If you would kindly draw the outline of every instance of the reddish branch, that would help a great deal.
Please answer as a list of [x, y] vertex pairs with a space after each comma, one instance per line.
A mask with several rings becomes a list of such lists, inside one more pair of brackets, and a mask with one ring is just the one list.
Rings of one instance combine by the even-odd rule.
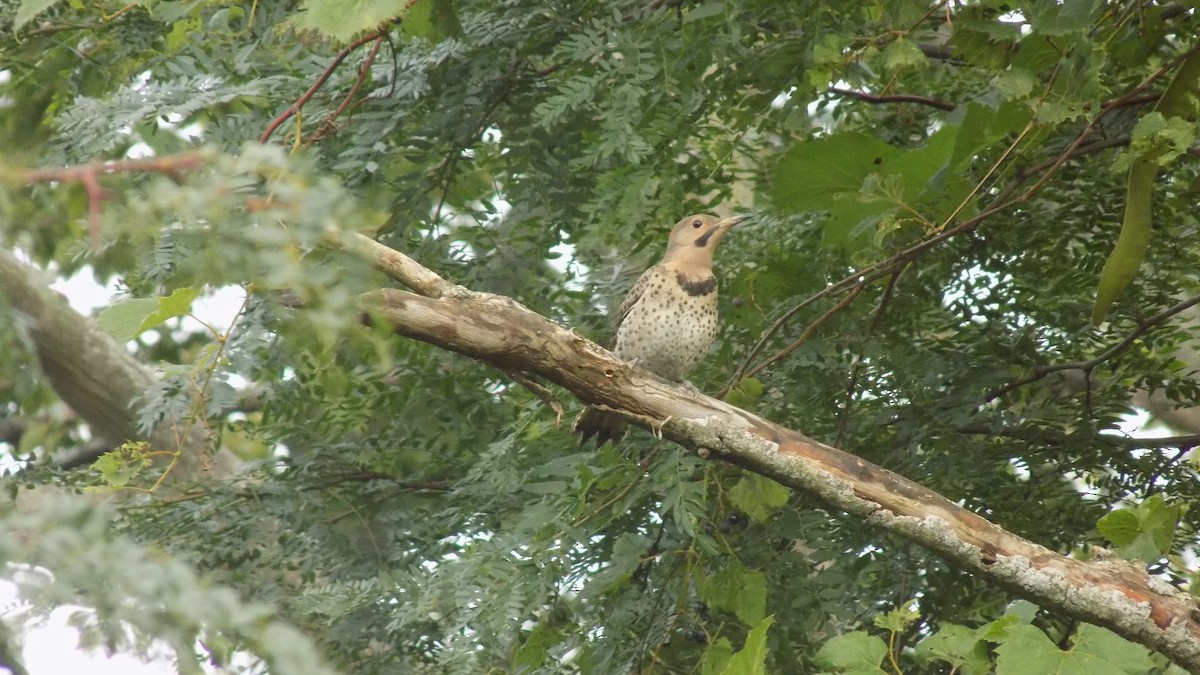
[[376, 39], [371, 51], [360, 68], [357, 80], [338, 108], [323, 120], [319, 129], [310, 137], [309, 142], [316, 142], [333, 130], [337, 120], [348, 108], [364, 82], [386, 37], [382, 35]]
[[300, 110], [325, 83], [333, 73], [351, 53], [367, 43], [380, 40], [386, 35], [388, 28], [384, 27], [356, 40], [340, 52], [335, 57], [309, 89], [278, 117], [270, 123], [260, 138], [260, 143], [266, 143], [278, 127], [300, 111]]
[[200, 150], [162, 157], [158, 157], [95, 162], [83, 165], [34, 169], [23, 172], [20, 177], [24, 183], [59, 182], [78, 182], [84, 187], [88, 200], [88, 215], [89, 229], [92, 245], [97, 247], [102, 227], [101, 219], [104, 194], [98, 178], [102, 175], [120, 173], [165, 173], [178, 180], [184, 173], [195, 170], [209, 161], [211, 154]]

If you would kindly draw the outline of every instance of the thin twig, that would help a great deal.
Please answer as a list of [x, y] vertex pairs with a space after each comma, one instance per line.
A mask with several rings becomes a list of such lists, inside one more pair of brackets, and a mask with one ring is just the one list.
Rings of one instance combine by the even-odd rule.
[[552, 391], [531, 377], [519, 371], [511, 370], [502, 370], [506, 375], [526, 389], [539, 399], [555, 413], [555, 427], [561, 426], [565, 411], [562, 404], [557, 398]]
[[1054, 373], [1069, 370], [1077, 370], [1090, 371], [1128, 348], [1141, 337], [1164, 321], [1200, 303], [1200, 295], [1194, 295], [1158, 313], [1147, 319], [1138, 321], [1137, 328], [1123, 339], [1092, 359], [1055, 364], [1038, 367], [1029, 375], [1015, 380], [986, 394], [985, 401], [990, 402], [1020, 387], [1040, 380]]
[[[837, 433], [837, 445], [843, 445], [844, 437], [848, 427], [850, 412], [857, 389], [858, 379], [861, 372], [863, 361], [860, 350], [852, 367], [843, 406], [839, 414]], [[863, 340], [869, 339], [877, 328], [892, 298], [899, 279], [906, 267], [901, 267], [892, 274], [869, 323]]]
[[[310, 144], [319, 141], [331, 132], [336, 126], [336, 122], [348, 108], [363, 84], [369, 72], [386, 37], [381, 35], [375, 42], [371, 51], [360, 67], [358, 77], [351, 89], [337, 109], [323, 119], [317, 131], [312, 134], [306, 143]], [[369, 100], [373, 97], [367, 96], [363, 101]]]
[[853, 302], [865, 287], [860, 285], [854, 288], [840, 301], [807, 326], [802, 332], [799, 338], [780, 351], [764, 360], [745, 373], [744, 377], [752, 377], [766, 368], [789, 355], [805, 343], [815, 331], [819, 327], [833, 316]]
[[872, 104], [903, 103], [915, 103], [951, 112], [957, 108], [956, 104], [924, 96], [905, 94], [878, 95], [837, 87], [830, 87], [827, 91], [831, 93], [852, 98]]
[[1178, 436], [1141, 438], [1108, 434], [1067, 434], [1050, 430], [1027, 427], [1012, 427], [964, 426], [955, 430], [960, 433], [969, 435], [992, 436], [1038, 442], [1051, 445], [1090, 443], [1133, 449], [1151, 449], [1174, 448], [1188, 450], [1200, 444], [1200, 434], [1191, 434]]
[[266, 143], [277, 128], [290, 118], [297, 114], [300, 110], [325, 83], [342, 62], [354, 51], [360, 47], [372, 41], [377, 40], [386, 35], [388, 28], [384, 27], [358, 39], [338, 53], [308, 90], [280, 115], [270, 123], [260, 138], [260, 143]]

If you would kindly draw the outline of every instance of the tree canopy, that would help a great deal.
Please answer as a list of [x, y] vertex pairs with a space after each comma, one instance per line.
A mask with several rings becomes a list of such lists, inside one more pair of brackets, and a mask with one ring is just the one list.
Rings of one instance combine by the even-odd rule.
[[[1194, 602], [1200, 427], [1196, 125], [1200, 102], [1200, 20], [1190, 2], [627, 0], [544, 3], [527, 0], [0, 2], [0, 452], [7, 458], [0, 559], [45, 571], [22, 584], [33, 612], [0, 621], [0, 661], [18, 673], [22, 625], [63, 602], [95, 607], [85, 639], [141, 654], [165, 642], [182, 672], [361, 673], [1200, 673], [1200, 610]], [[722, 336], [691, 380], [709, 399], [621, 365], [601, 350], [623, 293], [662, 252], [671, 223], [694, 212], [750, 214], [718, 251]], [[618, 446], [580, 447], [568, 427], [582, 401], [609, 406], [640, 426]], [[118, 291], [92, 318], [74, 313], [49, 283], [82, 272]], [[220, 325], [198, 307], [233, 288], [238, 300]]]

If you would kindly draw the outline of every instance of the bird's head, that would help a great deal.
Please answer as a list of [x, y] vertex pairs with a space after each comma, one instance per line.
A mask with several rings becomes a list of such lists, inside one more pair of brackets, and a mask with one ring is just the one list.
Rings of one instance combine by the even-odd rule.
[[703, 214], [686, 216], [676, 224], [670, 233], [667, 251], [664, 260], [671, 261], [692, 261], [699, 263], [706, 261], [711, 265], [712, 255], [720, 241], [731, 228], [747, 219], [746, 215], [724, 218]]

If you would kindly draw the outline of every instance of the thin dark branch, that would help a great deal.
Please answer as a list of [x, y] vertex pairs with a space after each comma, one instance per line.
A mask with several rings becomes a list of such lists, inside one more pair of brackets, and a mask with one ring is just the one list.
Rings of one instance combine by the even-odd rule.
[[780, 351], [764, 360], [746, 372], [743, 377], [752, 377], [766, 368], [791, 354], [808, 340], [818, 327], [853, 302], [861, 292], [864, 286], [860, 285], [854, 288], [840, 301], [807, 326], [796, 340]]
[[1163, 322], [1187, 309], [1200, 303], [1200, 295], [1194, 295], [1146, 319], [1138, 321], [1137, 328], [1123, 339], [1092, 359], [1047, 365], [1036, 368], [1031, 374], [1012, 381], [992, 391], [986, 396], [985, 401], [990, 402], [1020, 387], [1040, 380], [1054, 373], [1069, 370], [1077, 370], [1090, 371], [1124, 351], [1140, 338]]
[[416, 480], [408, 481], [400, 480], [390, 474], [369, 470], [355, 470], [333, 474], [322, 480], [313, 482], [305, 485], [304, 489], [311, 490], [324, 489], [350, 483], [377, 481], [389, 481], [402, 490], [409, 491], [431, 491], [444, 492], [450, 489], [452, 484], [448, 481], [436, 480]]
[[1078, 433], [1068, 434], [1051, 430], [1026, 427], [1007, 427], [965, 426], [957, 429], [959, 433], [975, 435], [1000, 437], [1037, 442], [1056, 446], [1093, 444], [1119, 447], [1131, 449], [1147, 449], [1178, 448], [1185, 452], [1200, 444], [1200, 434], [1194, 434], [1166, 437], [1146, 438], [1094, 433]]
[[958, 108], [955, 104], [928, 97], [909, 94], [901, 94], [879, 95], [856, 91], [849, 89], [837, 87], [829, 87], [828, 92], [873, 104], [902, 103], [914, 103], [931, 107], [946, 111], [952, 111]]
[[[851, 372], [843, 405], [839, 415], [838, 426], [836, 438], [839, 445], [843, 443], [848, 426], [853, 400], [856, 393], [863, 362], [860, 351], [859, 357], [855, 359]], [[873, 335], [879, 324], [892, 298], [899, 279], [906, 267], [901, 267], [894, 272], [890, 278], [870, 321], [863, 339], [865, 340]]]

